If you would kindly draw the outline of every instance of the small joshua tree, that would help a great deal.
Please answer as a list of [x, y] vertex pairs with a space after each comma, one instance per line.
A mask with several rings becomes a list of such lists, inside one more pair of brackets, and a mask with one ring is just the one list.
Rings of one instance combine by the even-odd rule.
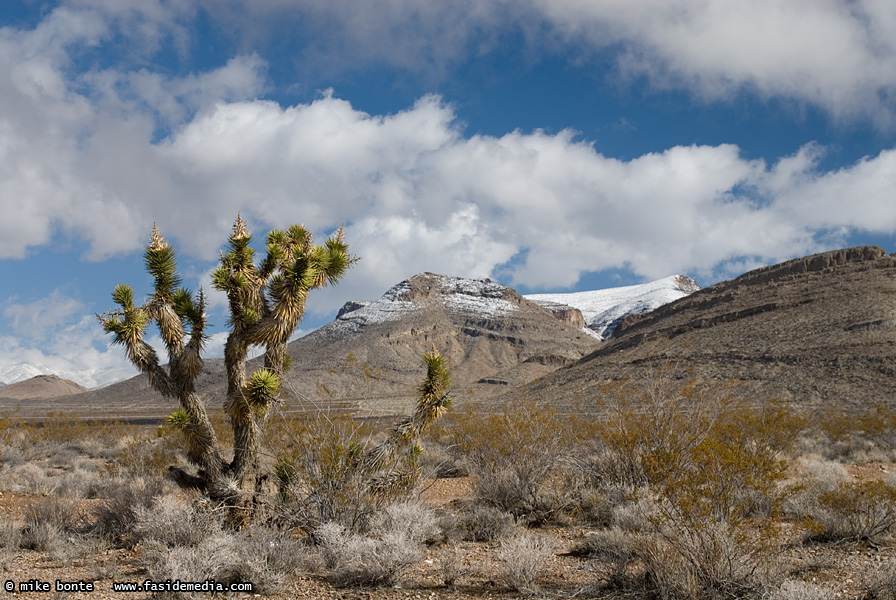
[[[169, 416], [169, 422], [185, 434], [187, 459], [199, 469], [199, 481], [213, 499], [242, 507], [258, 478], [259, 429], [272, 402], [278, 397], [283, 372], [290, 366], [285, 345], [304, 315], [307, 296], [311, 290], [337, 283], [356, 259], [349, 254], [342, 227], [322, 245], [314, 245], [311, 233], [301, 225], [269, 232], [265, 258], [256, 266], [250, 236], [242, 219], [237, 215], [227, 252], [222, 252], [220, 265], [212, 274], [213, 286], [227, 294], [231, 316], [225, 355], [228, 386], [224, 408], [230, 418], [235, 440], [232, 462], [224, 460], [221, 448], [194, 384], [202, 368], [201, 352], [206, 322], [204, 292], [195, 295], [180, 286], [173, 249], [154, 225], [150, 243], [145, 250], [145, 266], [155, 281], [155, 290], [143, 305], [135, 305], [133, 289], [124, 283], [116, 286], [112, 296], [119, 308], [98, 317], [106, 331], [114, 335], [113, 343], [124, 346], [130, 359], [161, 395], [178, 401], [181, 407]], [[168, 355], [167, 367], [162, 365], [155, 350], [144, 340], [144, 332], [151, 322], [156, 322]], [[246, 369], [247, 354], [252, 346], [264, 347], [264, 365], [248, 377]]]

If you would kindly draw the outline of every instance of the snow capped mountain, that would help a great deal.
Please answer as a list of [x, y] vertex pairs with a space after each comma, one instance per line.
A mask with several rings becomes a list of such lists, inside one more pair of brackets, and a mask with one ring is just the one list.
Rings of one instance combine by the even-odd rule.
[[527, 299], [535, 302], [549, 309], [558, 306], [569, 306], [580, 310], [588, 328], [603, 341], [611, 337], [616, 326], [629, 315], [649, 312], [663, 305], [688, 295], [701, 288], [693, 279], [680, 275], [675, 275], [648, 283], [630, 286], [583, 292], [539, 294], [525, 295]]
[[516, 305], [507, 299], [517, 294], [510, 288], [487, 279], [471, 279], [427, 273], [423, 273], [390, 288], [376, 301], [351, 301], [345, 304], [339, 313], [337, 319], [317, 331], [329, 337], [351, 336], [368, 325], [396, 321], [434, 302], [441, 303], [446, 310], [457, 313], [475, 315], [486, 318], [507, 315], [516, 309]]
[[10, 384], [29, 379], [39, 375], [46, 375], [50, 373], [30, 364], [20, 363], [16, 364], [0, 365], [0, 381], [4, 384]]

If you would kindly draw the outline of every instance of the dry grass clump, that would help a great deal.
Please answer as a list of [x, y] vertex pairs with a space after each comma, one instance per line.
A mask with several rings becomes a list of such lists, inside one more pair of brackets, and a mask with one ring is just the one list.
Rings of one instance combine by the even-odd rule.
[[24, 512], [24, 527], [22, 531], [21, 548], [44, 552], [51, 552], [57, 549], [69, 534], [78, 533], [84, 529], [85, 517], [77, 501], [73, 499], [56, 496], [50, 496], [42, 500], [28, 505]]
[[137, 506], [134, 515], [134, 521], [129, 533], [130, 543], [134, 544], [149, 540], [167, 547], [184, 546], [194, 546], [213, 535], [221, 532], [221, 520], [207, 502], [197, 502], [195, 498], [189, 498], [183, 495], [164, 494], [153, 498], [150, 506]]
[[499, 574], [499, 578], [509, 589], [526, 594], [536, 594], [539, 590], [537, 583], [546, 568], [546, 562], [553, 554], [553, 546], [547, 538], [526, 530], [522, 530], [515, 535], [502, 540], [497, 556], [501, 565]]
[[862, 582], [865, 593], [866, 600], [896, 600], [896, 559], [891, 558], [887, 561], [871, 567], [861, 575]]
[[460, 546], [454, 542], [446, 545], [441, 549], [439, 556], [439, 570], [442, 583], [449, 588], [455, 586], [460, 578], [467, 575], [468, 571], [463, 564], [463, 555]]
[[101, 502], [94, 508], [93, 531], [113, 543], [130, 547], [134, 542], [132, 535], [133, 527], [142, 511], [152, 507], [154, 500], [163, 493], [164, 487], [163, 483], [159, 478], [146, 479], [136, 477], [126, 479], [118, 478], [110, 479], [101, 494]]
[[[218, 531], [201, 539], [198, 543], [168, 547], [157, 540], [147, 539], [140, 544], [144, 554], [144, 565], [150, 578], [157, 581], [205, 582], [209, 579], [226, 586], [237, 583], [248, 582], [252, 584], [252, 591], [255, 595], [279, 592], [288, 575], [305, 571], [308, 560], [308, 548], [302, 541], [292, 537], [289, 533], [256, 526], [240, 532]], [[188, 593], [162, 592], [156, 597], [208, 597], [207, 593]]]
[[489, 505], [473, 503], [468, 505], [458, 514], [444, 518], [442, 526], [450, 538], [476, 542], [489, 542], [503, 539], [516, 531], [517, 526], [514, 517], [509, 513]]
[[787, 580], [778, 588], [771, 591], [767, 596], [768, 600], [833, 600], [838, 597], [834, 590], [824, 585], [796, 580]]
[[423, 543], [439, 538], [438, 520], [432, 512], [419, 505], [406, 504], [387, 506], [383, 511], [374, 515], [366, 532], [356, 533], [335, 522], [327, 523], [315, 530], [314, 535], [331, 581], [339, 586], [371, 586], [393, 584], [406, 569], [420, 560], [423, 554]]
[[341, 586], [367, 586], [392, 584], [403, 571], [418, 561], [422, 556], [420, 545], [397, 533], [387, 533], [375, 536], [353, 533], [338, 523], [333, 522], [322, 525], [315, 532], [315, 536], [330, 579], [335, 584]]

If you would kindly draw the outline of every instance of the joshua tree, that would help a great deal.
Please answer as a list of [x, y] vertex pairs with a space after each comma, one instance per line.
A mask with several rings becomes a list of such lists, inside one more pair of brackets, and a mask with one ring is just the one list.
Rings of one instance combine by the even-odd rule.
[[[212, 273], [213, 286], [227, 293], [231, 318], [225, 354], [228, 388], [224, 407], [231, 420], [235, 442], [232, 462], [224, 460], [221, 449], [195, 385], [202, 366], [201, 353], [206, 322], [204, 292], [195, 295], [180, 286], [173, 249], [154, 225], [150, 243], [145, 250], [145, 266], [155, 281], [155, 290], [144, 304], [135, 306], [133, 289], [124, 283], [116, 286], [112, 296], [119, 308], [98, 317], [107, 332], [114, 334], [113, 343], [124, 346], [131, 361], [148, 377], [151, 384], [163, 396], [178, 400], [181, 408], [173, 412], [168, 421], [185, 434], [187, 458], [199, 469], [199, 483], [212, 498], [239, 507], [248, 500], [246, 493], [256, 484], [258, 469], [259, 429], [272, 402], [278, 397], [283, 372], [290, 366], [285, 344], [302, 319], [308, 292], [337, 282], [356, 259], [349, 254], [342, 227], [322, 245], [313, 245], [312, 234], [301, 225], [268, 233], [266, 255], [256, 266], [250, 236], [242, 219], [237, 216], [227, 251], [221, 253], [221, 265]], [[167, 369], [153, 349], [144, 339], [144, 333], [151, 321], [157, 324], [168, 355]], [[264, 347], [264, 366], [248, 376], [246, 370], [247, 355], [252, 346]]]

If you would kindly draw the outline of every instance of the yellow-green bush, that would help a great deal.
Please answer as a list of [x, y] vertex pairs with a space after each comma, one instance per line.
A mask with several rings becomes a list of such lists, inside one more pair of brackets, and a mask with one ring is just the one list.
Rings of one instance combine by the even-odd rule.
[[452, 432], [456, 449], [467, 463], [473, 479], [473, 491], [476, 499], [531, 522], [540, 522], [549, 518], [565, 504], [562, 486], [550, 485], [566, 467], [564, 458], [573, 440], [566, 422], [552, 408], [539, 405], [533, 402], [521, 402], [502, 413], [483, 414], [470, 408], [454, 417]]
[[834, 490], [820, 495], [818, 501], [821, 512], [817, 517], [824, 529], [821, 538], [830, 541], [868, 541], [875, 542], [891, 535], [896, 531], [896, 488], [879, 479], [869, 481], [844, 481]]

